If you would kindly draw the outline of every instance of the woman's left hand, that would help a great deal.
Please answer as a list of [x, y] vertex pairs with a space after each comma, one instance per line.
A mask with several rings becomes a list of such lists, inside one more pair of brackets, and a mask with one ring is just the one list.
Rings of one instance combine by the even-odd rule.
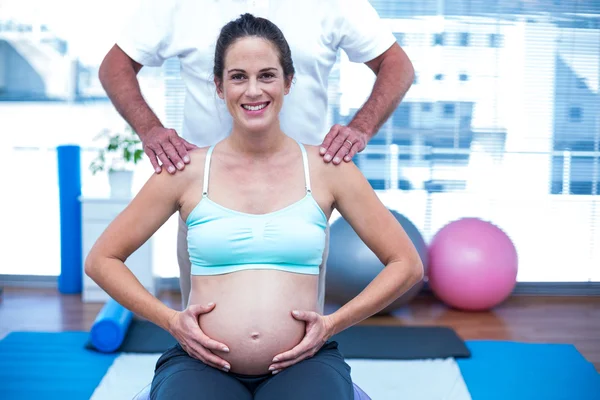
[[291, 366], [307, 358], [313, 357], [333, 334], [334, 328], [332, 321], [328, 316], [324, 316], [312, 311], [293, 311], [292, 316], [297, 320], [305, 322], [305, 335], [302, 341], [296, 346], [290, 350], [275, 356], [272, 364], [269, 369], [274, 375], [283, 369]]

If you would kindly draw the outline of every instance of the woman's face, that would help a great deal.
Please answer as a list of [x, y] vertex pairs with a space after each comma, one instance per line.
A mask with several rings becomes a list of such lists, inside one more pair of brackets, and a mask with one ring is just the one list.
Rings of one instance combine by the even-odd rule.
[[247, 131], [260, 132], [272, 128], [274, 124], [278, 123], [278, 116], [283, 104], [284, 96], [289, 93], [291, 78], [286, 80], [279, 59], [279, 54], [275, 46], [267, 40], [255, 37], [247, 37], [238, 40], [231, 45], [226, 52], [224, 61], [223, 82], [215, 81], [219, 97], [224, 99], [233, 118], [234, 125]]

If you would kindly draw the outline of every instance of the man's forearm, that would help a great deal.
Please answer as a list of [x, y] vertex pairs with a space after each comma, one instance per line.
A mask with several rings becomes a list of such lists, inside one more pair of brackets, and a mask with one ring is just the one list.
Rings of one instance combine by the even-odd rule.
[[365, 103], [358, 111], [348, 126], [356, 129], [367, 134], [370, 138], [374, 136], [388, 119], [400, 103], [412, 84], [414, 79], [414, 70], [412, 64], [404, 52], [399, 49], [382, 61], [377, 72], [377, 77], [372, 91], [368, 99]]
[[146, 133], [153, 127], [158, 126], [162, 126], [162, 124], [156, 115], [151, 109], [143, 97], [141, 91], [137, 77], [137, 72], [130, 60], [120, 49], [113, 49], [106, 57], [100, 68], [99, 77], [101, 83], [109, 98], [119, 114], [123, 117], [140, 136]]

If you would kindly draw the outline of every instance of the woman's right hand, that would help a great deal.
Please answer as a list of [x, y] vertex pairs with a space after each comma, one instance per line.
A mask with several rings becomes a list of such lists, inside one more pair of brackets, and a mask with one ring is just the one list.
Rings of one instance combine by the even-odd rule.
[[227, 346], [210, 338], [204, 334], [199, 325], [199, 316], [210, 312], [214, 307], [215, 303], [210, 303], [206, 306], [200, 305], [191, 305], [183, 311], [177, 311], [169, 321], [169, 331], [191, 357], [198, 359], [208, 365], [227, 372], [231, 369], [229, 363], [214, 354], [212, 350], [223, 352], [230, 352]]

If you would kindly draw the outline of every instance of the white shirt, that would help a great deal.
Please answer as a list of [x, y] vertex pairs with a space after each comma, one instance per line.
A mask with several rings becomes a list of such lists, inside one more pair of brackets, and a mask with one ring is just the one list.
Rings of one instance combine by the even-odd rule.
[[217, 96], [213, 79], [214, 52], [216, 40], [223, 26], [246, 12], [269, 19], [282, 30], [290, 47], [296, 73], [290, 93], [285, 97], [280, 116], [281, 129], [289, 136], [303, 143], [315, 145], [320, 144], [330, 127], [326, 126], [328, 105], [327, 90], [328, 76], [335, 62], [338, 49], [344, 49], [350, 61], [361, 63], [374, 59], [395, 43], [395, 38], [382, 22], [374, 9], [367, 0], [142, 0], [141, 6], [128, 23], [117, 45], [134, 60], [145, 66], [160, 66], [167, 58], [178, 57], [181, 63], [181, 76], [186, 88], [182, 137], [198, 146], [212, 145], [227, 136], [232, 127], [232, 120], [224, 102]]

